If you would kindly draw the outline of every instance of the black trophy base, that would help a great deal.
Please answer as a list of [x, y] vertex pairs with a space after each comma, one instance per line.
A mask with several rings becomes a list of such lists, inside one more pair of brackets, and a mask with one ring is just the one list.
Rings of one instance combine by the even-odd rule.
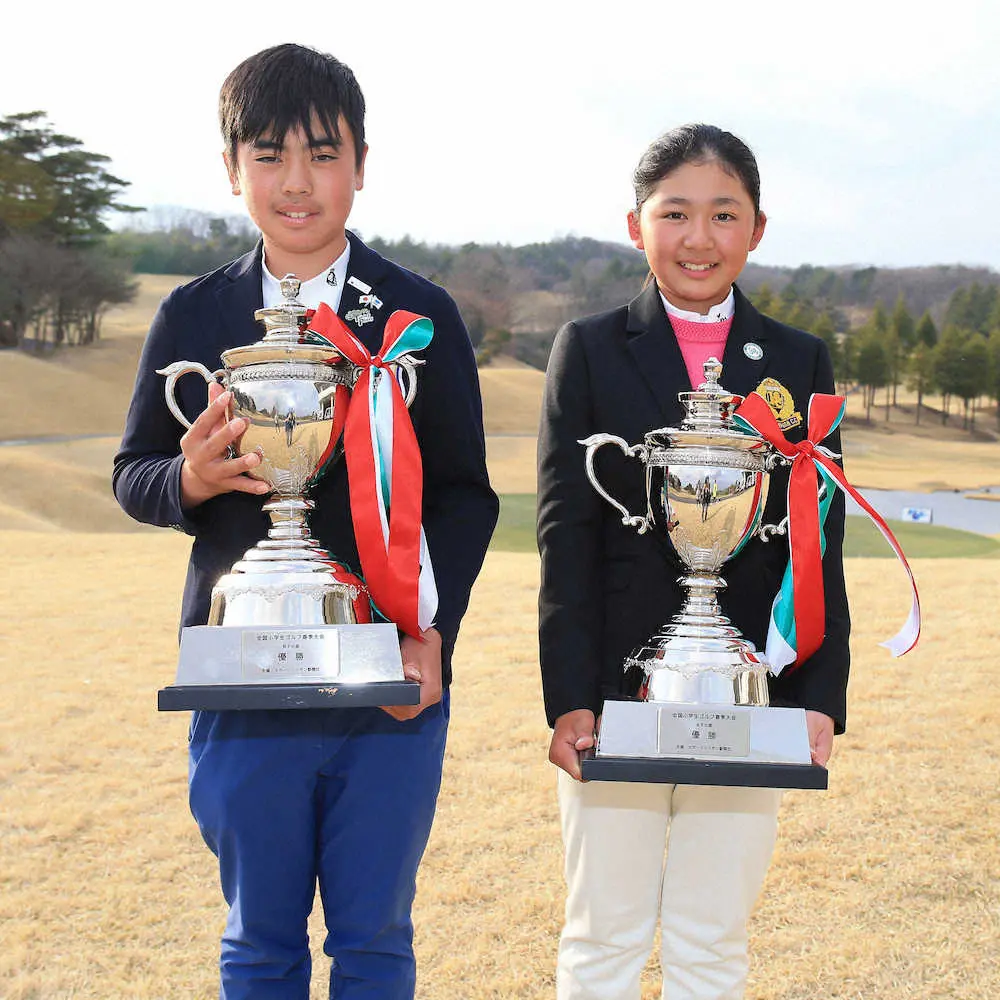
[[348, 684], [332, 682], [305, 684], [216, 684], [172, 685], [158, 690], [158, 711], [221, 710], [327, 709], [417, 705], [420, 700], [420, 687], [417, 682], [401, 680]]
[[669, 757], [652, 758], [646, 757], [597, 756], [594, 750], [588, 750], [581, 756], [582, 779], [596, 781], [618, 781], [747, 787], [792, 788], [822, 790], [828, 789], [828, 770], [820, 765], [731, 761], [708, 761]]

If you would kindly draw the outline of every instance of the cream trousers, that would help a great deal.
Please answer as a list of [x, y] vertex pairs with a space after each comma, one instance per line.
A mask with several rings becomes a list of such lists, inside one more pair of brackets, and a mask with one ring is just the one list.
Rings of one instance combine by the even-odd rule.
[[557, 1000], [640, 1000], [640, 975], [651, 951], [658, 918], [662, 927], [663, 1000], [742, 1000], [748, 971], [747, 922], [764, 879], [774, 849], [781, 792], [773, 789], [736, 788], [598, 781], [579, 783], [560, 770], [559, 789], [567, 887], [566, 920], [560, 941], [557, 974]]

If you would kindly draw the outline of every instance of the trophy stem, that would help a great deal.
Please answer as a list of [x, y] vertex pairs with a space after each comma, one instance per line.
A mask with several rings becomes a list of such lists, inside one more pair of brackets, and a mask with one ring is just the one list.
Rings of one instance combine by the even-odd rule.
[[311, 540], [307, 519], [307, 515], [315, 506], [313, 501], [301, 497], [287, 496], [270, 501], [263, 506], [263, 510], [269, 514], [272, 523], [267, 535], [269, 539], [286, 542], [307, 542]]
[[678, 579], [678, 583], [687, 590], [687, 595], [683, 608], [673, 621], [682, 618], [686, 620], [701, 621], [707, 624], [718, 624], [729, 621], [721, 613], [721, 608], [717, 598], [717, 592], [727, 587], [726, 581], [718, 574], [697, 571]]
[[694, 570], [677, 581], [686, 589], [686, 598], [682, 607], [645, 645], [634, 651], [626, 661], [626, 668], [640, 668], [646, 676], [646, 700], [664, 702], [768, 706], [769, 700], [766, 679], [766, 665], [752, 644], [743, 638], [738, 628], [722, 613], [716, 594], [727, 586], [725, 580], [713, 571]]

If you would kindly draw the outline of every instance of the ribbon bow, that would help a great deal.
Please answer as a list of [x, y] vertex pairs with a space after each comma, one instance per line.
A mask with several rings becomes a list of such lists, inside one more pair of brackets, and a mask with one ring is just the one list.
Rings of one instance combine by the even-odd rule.
[[[810, 396], [806, 439], [797, 443], [787, 441], [771, 408], [759, 393], [752, 392], [734, 414], [736, 422], [760, 434], [791, 463], [787, 497], [790, 562], [773, 605], [766, 654], [774, 674], [793, 661], [797, 667], [815, 653], [823, 641], [825, 629], [825, 605], [822, 570], [825, 539], [822, 530], [836, 487], [852, 497], [879, 529], [907, 573], [911, 589], [911, 610], [905, 623], [895, 636], [881, 644], [897, 657], [915, 647], [920, 631], [920, 608], [915, 579], [898, 542], [883, 519], [848, 481], [829, 450], [820, 443], [839, 426], [845, 411], [845, 397], [817, 393]], [[826, 485], [826, 494], [821, 500], [816, 472]]]
[[389, 316], [380, 350], [374, 356], [327, 304], [321, 304], [310, 320], [309, 333], [334, 347], [360, 371], [349, 402], [344, 428], [345, 459], [348, 473], [351, 512], [362, 570], [376, 606], [404, 632], [416, 637], [432, 624], [437, 607], [437, 593], [421, 520], [423, 472], [419, 447], [393, 363], [430, 344], [434, 326], [428, 318], [398, 309]]

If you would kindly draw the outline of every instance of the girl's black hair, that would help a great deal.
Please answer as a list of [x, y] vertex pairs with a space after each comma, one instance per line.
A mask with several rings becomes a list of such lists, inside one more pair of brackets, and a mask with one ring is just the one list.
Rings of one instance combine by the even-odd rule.
[[310, 123], [314, 113], [328, 136], [338, 143], [342, 141], [338, 120], [343, 117], [353, 137], [357, 164], [360, 168], [364, 147], [364, 126], [365, 104], [362, 92], [351, 69], [332, 56], [304, 46], [289, 43], [268, 48], [246, 59], [229, 74], [222, 86], [219, 101], [219, 119], [223, 138], [230, 156], [235, 158], [239, 143], [252, 143], [267, 132], [267, 138], [281, 144], [289, 130], [300, 126], [311, 143], [314, 139]]
[[760, 177], [754, 154], [743, 140], [728, 132], [711, 125], [699, 124], [686, 124], [664, 133], [647, 148], [633, 174], [637, 211], [663, 178], [684, 164], [716, 161], [726, 172], [740, 180], [753, 202], [755, 213], [760, 212]]

